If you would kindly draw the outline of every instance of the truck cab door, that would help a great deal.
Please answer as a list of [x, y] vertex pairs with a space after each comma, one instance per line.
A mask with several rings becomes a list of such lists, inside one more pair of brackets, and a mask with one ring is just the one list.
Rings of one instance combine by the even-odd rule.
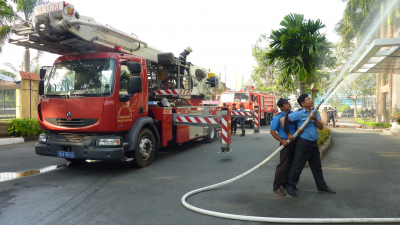
[[[130, 129], [137, 118], [147, 115], [148, 110], [146, 102], [144, 98], [147, 97], [147, 89], [143, 88], [142, 92], [140, 93], [129, 94], [130, 86], [131, 85], [130, 81], [131, 76], [141, 76], [142, 77], [144, 73], [147, 73], [146, 69], [142, 65], [142, 71], [137, 74], [132, 74], [129, 70], [129, 66], [120, 63], [117, 72], [119, 75], [118, 95], [116, 107], [116, 132], [125, 131]], [[119, 68], [119, 74], [118, 72]]]

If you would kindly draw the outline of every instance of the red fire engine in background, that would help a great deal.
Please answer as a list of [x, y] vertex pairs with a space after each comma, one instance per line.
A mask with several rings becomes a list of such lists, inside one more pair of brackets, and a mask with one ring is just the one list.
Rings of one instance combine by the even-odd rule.
[[[260, 125], [269, 125], [273, 116], [276, 114], [277, 110], [276, 101], [276, 96], [268, 94], [259, 92], [239, 91], [232, 91], [230, 92], [226, 92], [221, 94], [221, 98], [220, 99], [222, 104], [225, 103], [231, 108], [233, 103], [236, 103], [236, 106], [239, 110], [239, 103], [243, 103], [244, 107], [245, 107], [246, 111], [254, 111], [254, 106], [259, 106], [260, 114]], [[254, 118], [247, 118], [245, 123], [250, 125], [250, 129], [254, 127]]]

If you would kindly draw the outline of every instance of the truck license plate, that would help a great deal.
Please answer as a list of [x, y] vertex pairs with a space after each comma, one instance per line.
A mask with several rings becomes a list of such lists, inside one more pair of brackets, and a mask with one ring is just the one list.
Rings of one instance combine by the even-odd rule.
[[58, 151], [57, 154], [58, 157], [69, 158], [75, 158], [75, 154], [74, 152], [70, 152]]

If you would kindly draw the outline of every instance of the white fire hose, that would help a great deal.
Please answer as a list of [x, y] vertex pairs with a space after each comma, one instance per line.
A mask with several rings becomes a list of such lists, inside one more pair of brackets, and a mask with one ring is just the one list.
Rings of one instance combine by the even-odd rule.
[[[312, 218], [288, 218], [266, 217], [239, 215], [217, 212], [200, 208], [193, 206], [186, 202], [186, 199], [192, 195], [205, 191], [206, 191], [228, 184], [237, 180], [251, 173], [256, 170], [269, 161], [279, 153], [285, 146], [282, 145], [274, 152], [268, 157], [260, 163], [254, 167], [240, 175], [228, 180], [212, 185], [198, 189], [192, 191], [185, 194], [181, 199], [182, 204], [187, 208], [193, 211], [207, 215], [223, 218], [230, 219], [249, 221], [263, 222], [280, 223], [304, 223], [302, 224], [311, 223], [400, 223], [400, 218], [318, 218], [320, 219]], [[299, 129], [303, 129], [307, 125], [310, 119], [308, 118], [304, 123]], [[315, 114], [319, 107], [323, 103], [324, 99], [322, 100], [312, 113]], [[298, 131], [292, 136], [297, 137], [298, 135]]]

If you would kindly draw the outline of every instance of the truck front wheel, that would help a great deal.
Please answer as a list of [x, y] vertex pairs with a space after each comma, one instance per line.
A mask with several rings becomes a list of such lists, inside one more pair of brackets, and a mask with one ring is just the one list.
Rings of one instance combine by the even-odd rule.
[[254, 120], [250, 120], [249, 123], [251, 129], [253, 129], [255, 127], [255, 123]]
[[155, 139], [153, 134], [150, 130], [145, 128], [140, 132], [137, 141], [136, 145], [136, 149], [134, 152], [134, 158], [133, 162], [134, 166], [141, 168], [148, 166], [152, 163], [155, 153], [156, 144], [155, 143]]

